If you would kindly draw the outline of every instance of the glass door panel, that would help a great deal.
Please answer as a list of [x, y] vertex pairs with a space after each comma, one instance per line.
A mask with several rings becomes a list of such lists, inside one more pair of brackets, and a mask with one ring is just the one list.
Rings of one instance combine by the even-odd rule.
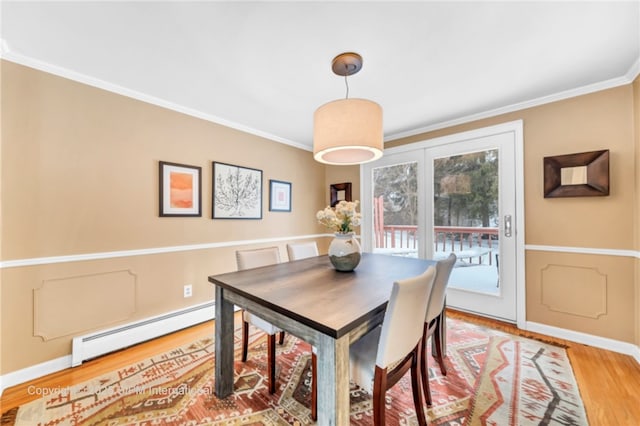
[[516, 257], [517, 249], [515, 234], [511, 232], [516, 219], [515, 174], [515, 138], [512, 132], [504, 132], [466, 139], [450, 144], [444, 144], [426, 150], [426, 166], [430, 171], [427, 185], [431, 206], [427, 207], [431, 230], [427, 256], [436, 259], [442, 258], [454, 251], [458, 259], [450, 277], [447, 292], [447, 304], [453, 308], [510, 321], [516, 321]]
[[373, 210], [373, 252], [401, 256], [418, 257], [419, 245], [418, 222], [418, 179], [417, 174], [418, 162], [408, 162], [372, 168]]
[[490, 294], [499, 294], [499, 190], [499, 153], [497, 148], [442, 157], [433, 159], [433, 259], [441, 259], [447, 257], [451, 252], [455, 253], [458, 259], [449, 281], [449, 287]]

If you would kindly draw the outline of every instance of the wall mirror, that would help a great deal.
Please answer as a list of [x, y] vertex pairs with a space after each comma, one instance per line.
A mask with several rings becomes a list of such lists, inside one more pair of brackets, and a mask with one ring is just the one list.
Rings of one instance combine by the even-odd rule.
[[598, 196], [609, 196], [609, 150], [602, 150], [566, 155], [544, 157], [544, 198], [565, 197]]
[[352, 201], [352, 195], [351, 188], [352, 184], [350, 182], [346, 183], [330, 184], [330, 203], [331, 207], [335, 207], [336, 204], [341, 201]]

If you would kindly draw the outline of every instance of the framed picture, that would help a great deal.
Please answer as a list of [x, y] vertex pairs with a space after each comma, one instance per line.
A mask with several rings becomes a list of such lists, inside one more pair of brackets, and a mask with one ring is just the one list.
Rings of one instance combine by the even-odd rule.
[[345, 183], [331, 184], [330, 187], [330, 203], [331, 207], [335, 207], [336, 204], [341, 201], [352, 201], [352, 184], [349, 182]]
[[270, 196], [269, 209], [270, 211], [285, 212], [291, 212], [291, 183], [277, 180], [269, 180], [270, 190]]
[[201, 168], [199, 167], [160, 161], [159, 164], [159, 217], [201, 216]]
[[216, 162], [213, 162], [213, 186], [212, 219], [262, 219], [262, 171], [260, 170]]

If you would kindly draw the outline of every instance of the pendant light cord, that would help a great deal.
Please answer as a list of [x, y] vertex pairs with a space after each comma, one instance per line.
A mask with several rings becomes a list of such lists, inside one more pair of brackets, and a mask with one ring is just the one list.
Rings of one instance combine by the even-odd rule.
[[345, 71], [346, 71], [344, 76], [345, 80], [346, 92], [346, 98], [344, 99], [348, 99], [349, 97], [349, 87], [347, 78], [348, 72], [348, 67], [349, 66], [345, 65]]

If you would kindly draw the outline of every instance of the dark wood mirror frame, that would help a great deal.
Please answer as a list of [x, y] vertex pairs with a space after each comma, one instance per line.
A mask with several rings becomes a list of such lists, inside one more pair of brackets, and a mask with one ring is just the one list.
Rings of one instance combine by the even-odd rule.
[[[609, 196], [609, 150], [601, 150], [567, 155], [544, 157], [544, 198], [564, 197]], [[582, 184], [562, 185], [562, 168], [586, 166], [586, 183]]]
[[[333, 208], [338, 202], [343, 200], [346, 201], [352, 201], [352, 189], [351, 191], [352, 184], [350, 182], [346, 183], [330, 184], [330, 204]], [[339, 192], [344, 190], [344, 198], [339, 198]]]

